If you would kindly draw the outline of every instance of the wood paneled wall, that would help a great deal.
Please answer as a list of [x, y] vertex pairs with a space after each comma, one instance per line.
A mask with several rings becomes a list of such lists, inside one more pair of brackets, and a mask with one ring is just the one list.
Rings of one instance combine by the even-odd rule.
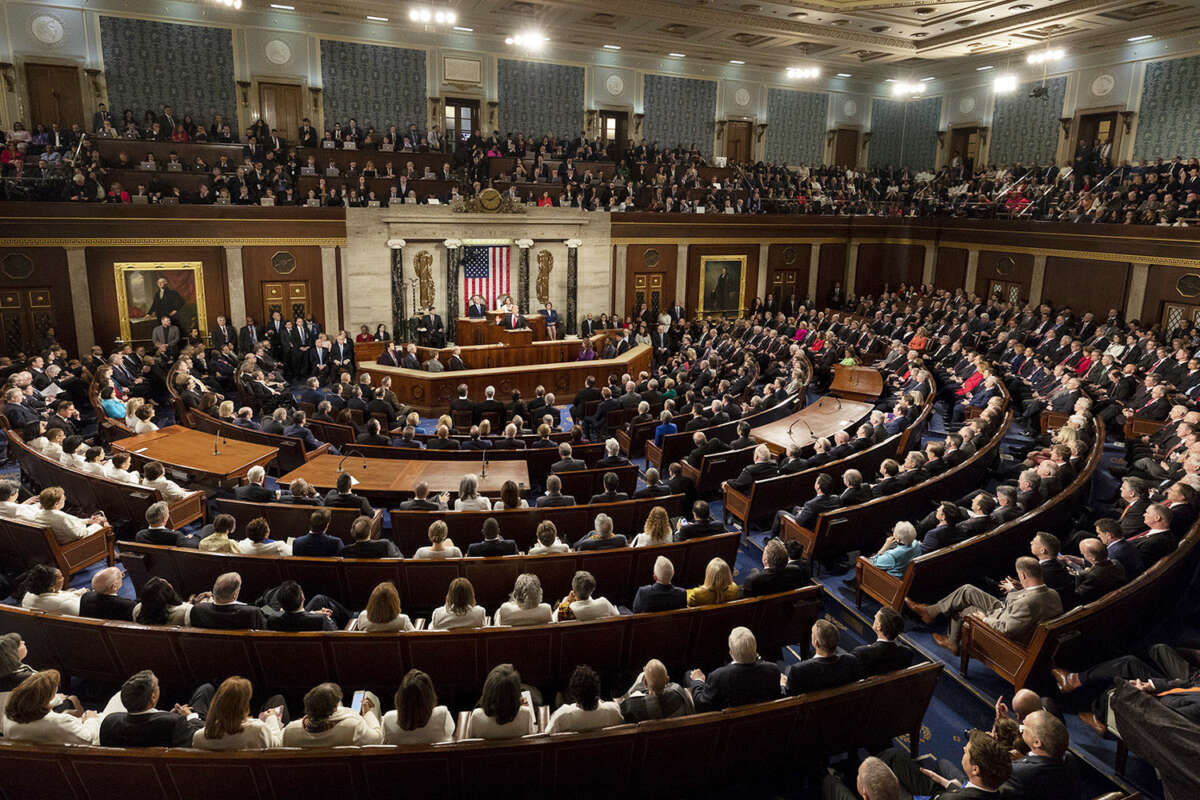
[[1162, 317], [1165, 303], [1169, 303], [1190, 306], [1200, 306], [1200, 297], [1187, 297], [1178, 291], [1178, 282], [1181, 277], [1188, 274], [1200, 275], [1200, 269], [1191, 270], [1165, 265], [1149, 265], [1146, 289], [1139, 319], [1146, 325], [1158, 324]]
[[637, 276], [657, 273], [662, 275], [662, 301], [659, 307], [668, 308], [674, 304], [677, 281], [677, 269], [678, 247], [675, 243], [657, 243], [630, 245], [627, 250], [625, 294], [620, 307], [622, 313], [629, 314], [633, 309], [635, 299]]
[[[63, 248], [32, 247], [28, 248], [0, 248], [0, 266], [13, 255], [12, 270], [0, 269], [0, 295], [5, 295], [0, 307], [14, 313], [17, 308], [30, 309], [30, 291], [48, 290], [56, 340], [72, 354], [78, 353], [75, 321], [66, 252]], [[22, 257], [27, 258], [33, 269], [27, 277], [22, 277]], [[32, 348], [37, 338], [30, 338], [26, 344]], [[29, 328], [36, 327], [36, 320], [30, 319]], [[26, 330], [27, 337], [33, 334], [34, 330]], [[31, 309], [35, 315], [43, 310]], [[15, 277], [9, 275], [10, 270]]]
[[845, 290], [844, 283], [848, 245], [838, 243], [822, 243], [820, 247], [816, 293], [814, 300], [818, 306], [822, 307], [827, 304], [830, 292], [836, 282], [842, 282]]
[[[807, 295], [811, 263], [811, 249], [814, 245], [806, 243], [782, 243], [770, 245], [768, 251], [767, 280], [766, 279], [767, 293], [771, 293], [776, 274], [780, 272], [793, 272], [795, 280], [791, 284], [795, 289], [795, 294], [798, 301], [803, 301]], [[781, 296], [787, 296], [788, 292], [780, 292]]]
[[[979, 257], [976, 284], [972, 291], [981, 296], [985, 296], [993, 279], [1021, 285], [1021, 300], [1028, 299], [1032, 282], [1034, 256], [1032, 254], [1007, 252], [1000, 248], [981, 250]], [[1010, 268], [1005, 260], [1010, 258], [1014, 261]]]
[[[324, 301], [326, 288], [323, 283], [321, 248], [317, 246], [247, 246], [242, 248], [242, 255], [246, 313], [264, 324], [264, 284], [272, 283], [285, 284], [303, 282], [307, 284], [306, 306], [326, 330], [338, 328], [338, 320], [326, 320]], [[280, 273], [273, 265], [273, 257], [281, 252], [290, 254], [295, 267], [290, 273]], [[338, 291], [336, 287], [328, 287], [328, 291]], [[243, 324], [243, 320], [234, 320], [237, 325]], [[383, 288], [390, 293], [390, 285]], [[285, 320], [289, 315], [284, 313]]]
[[1066, 305], [1078, 311], [1091, 311], [1099, 317], [1104, 317], [1109, 309], [1114, 308], [1123, 312], [1131, 274], [1131, 265], [1126, 263], [1049, 256], [1047, 260], [1041, 301], [1050, 303], [1056, 307]]
[[952, 290], [965, 288], [968, 254], [967, 249], [939, 247], [937, 251], [933, 283], [936, 288]]
[[688, 284], [686, 294], [686, 308], [690, 311], [698, 307], [700, 280], [700, 266], [702, 256], [746, 256], [745, 291], [744, 302], [748, 305], [756, 294], [759, 265], [759, 247], [757, 243], [730, 242], [729, 244], [718, 244], [688, 245]]
[[901, 283], [920, 285], [924, 263], [925, 246], [884, 242], [880, 243], [863, 243], [859, 245], [853, 292], [857, 295], [879, 295], [886, 287], [890, 290], [896, 290]]
[[204, 285], [208, 328], [212, 328], [218, 315], [227, 314], [229, 305], [226, 274], [225, 251], [223, 247], [89, 247], [86, 252], [86, 260], [93, 315], [93, 326], [96, 343], [109, 351], [120, 334], [117, 304], [117, 292], [113, 269], [115, 263], [130, 262], [149, 263], [197, 261], [203, 265]]

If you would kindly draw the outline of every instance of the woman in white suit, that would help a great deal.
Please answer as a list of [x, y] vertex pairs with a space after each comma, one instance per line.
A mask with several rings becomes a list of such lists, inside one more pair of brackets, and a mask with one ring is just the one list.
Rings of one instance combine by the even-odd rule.
[[99, 740], [100, 715], [94, 711], [84, 711], [76, 698], [70, 698], [75, 707], [73, 711], [63, 712], [53, 710], [53, 706], [61, 700], [58, 693], [60, 674], [55, 670], [45, 670], [28, 677], [9, 695], [5, 708], [4, 737], [14, 741], [59, 744], [96, 745]]

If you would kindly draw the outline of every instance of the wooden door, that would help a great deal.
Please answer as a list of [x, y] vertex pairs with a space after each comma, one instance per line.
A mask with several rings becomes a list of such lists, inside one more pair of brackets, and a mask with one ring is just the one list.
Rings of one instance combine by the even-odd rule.
[[838, 129], [836, 133], [833, 164], [843, 167], [856, 167], [858, 162], [859, 138], [859, 131], [851, 129]]
[[267, 281], [262, 283], [263, 313], [262, 319], [269, 321], [274, 311], [279, 311], [285, 320], [306, 316], [312, 310], [309, 303], [310, 294], [308, 281]]
[[30, 102], [29, 129], [39, 123], [49, 126], [56, 122], [62, 130], [68, 130], [72, 124], [78, 124], [85, 129], [89, 127], [83, 116], [82, 91], [77, 67], [39, 64], [26, 64], [26, 80]]
[[480, 112], [479, 101], [447, 98], [445, 109], [445, 123], [444, 127], [447, 142], [455, 142], [454, 149], [469, 138], [475, 129], [480, 129], [482, 134], [482, 123], [480, 119]]
[[304, 115], [302, 89], [299, 85], [272, 83], [259, 83], [259, 106], [261, 116], [270, 127], [276, 129], [284, 140], [293, 140], [297, 135]]
[[726, 155], [732, 162], [743, 163], [751, 161], [752, 145], [752, 123], [745, 121], [728, 121], [726, 128]]
[[0, 290], [0, 352], [14, 355], [20, 352], [31, 352], [46, 329], [55, 325], [55, 311], [53, 307], [51, 290], [46, 288]]
[[665, 308], [665, 300], [663, 292], [665, 273], [661, 272], [654, 273], [639, 273], [634, 275], [632, 290], [632, 301], [629, 305], [631, 311], [636, 313], [643, 303], [647, 304], [654, 317], [658, 316], [660, 309]]
[[1193, 324], [1200, 325], [1200, 306], [1165, 302], [1161, 319], [1162, 329], [1169, 332], [1181, 325], [1184, 320], [1190, 320]]
[[628, 113], [621, 111], [602, 111], [600, 113], [600, 139], [607, 145], [611, 146], [611, 155], [618, 160], [623, 157], [625, 144], [628, 138]]
[[[775, 271], [771, 274], [767, 291], [782, 303], [786, 299], [794, 295], [799, 299], [803, 299], [807, 293], [807, 270], [793, 269], [781, 269]], [[803, 280], [804, 284], [799, 283]]]
[[1010, 303], [1019, 305], [1021, 302], [1021, 284], [1015, 282], [992, 280], [989, 284], [989, 297], [999, 296], [1002, 300]]

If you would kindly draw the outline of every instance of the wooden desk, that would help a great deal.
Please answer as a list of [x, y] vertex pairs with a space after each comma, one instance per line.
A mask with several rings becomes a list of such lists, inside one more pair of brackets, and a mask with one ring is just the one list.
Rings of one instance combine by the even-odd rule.
[[229, 484], [243, 479], [252, 467], [265, 465], [276, 457], [278, 448], [221, 437], [217, 444], [218, 453], [214, 454], [215, 435], [179, 425], [174, 425], [156, 431], [113, 441], [112, 448], [127, 451], [139, 465], [149, 461], [159, 461], [165, 466], [184, 471], [201, 481]]
[[378, 386], [381, 377], [390, 376], [397, 399], [425, 416], [436, 416], [448, 412], [449, 401], [455, 397], [458, 384], [466, 384], [470, 398], [481, 399], [487, 386], [494, 386], [498, 396], [507, 400], [510, 392], [516, 389], [526, 398], [533, 398], [539, 384], [556, 396], [556, 405], [568, 405], [575, 393], [583, 387], [587, 377], [594, 376], [599, 386], [606, 385], [609, 375], [636, 374], [651, 367], [652, 350], [648, 345], [637, 345], [617, 358], [586, 361], [575, 361], [580, 344], [575, 341], [538, 342], [524, 347], [486, 346], [463, 356], [467, 364], [487, 363], [489, 367], [436, 373], [383, 366], [374, 361], [357, 360], [359, 372], [372, 375], [372, 385]]
[[872, 367], [835, 365], [833, 379], [829, 388], [830, 393], [853, 400], [875, 400], [880, 396], [883, 390], [883, 378], [879, 371]]
[[499, 325], [499, 318], [504, 315], [497, 311], [488, 311], [486, 318], [476, 318], [462, 317], [458, 318], [458, 333], [456, 343], [462, 346], [493, 344], [502, 342], [515, 343], [524, 343], [547, 340], [545, 319], [540, 312], [525, 315], [531, 333], [523, 335], [529, 337], [528, 341], [511, 342], [507, 337], [513, 334]]
[[430, 461], [411, 459], [402, 460], [337, 456], [325, 453], [279, 479], [282, 486], [297, 478], [303, 478], [319, 489], [330, 489], [336, 486], [339, 464], [358, 481], [354, 491], [372, 498], [389, 499], [411, 495], [416, 485], [422, 481], [428, 484], [432, 495], [445, 491], [456, 495], [463, 474], [473, 473], [479, 476], [479, 490], [482, 495], [498, 496], [503, 483], [508, 480], [516, 481], [524, 490], [530, 485], [527, 463], [521, 460], [488, 461], [486, 478], [481, 476], [481, 461]]
[[[832, 397], [823, 397], [818, 401], [791, 415], [759, 427], [752, 428], [750, 434], [752, 438], [768, 445], [774, 454], [784, 451], [792, 443], [808, 446], [816, 438], [830, 437], [838, 431], [846, 430], [867, 416], [873, 409], [873, 403], [837, 399]], [[808, 431], [811, 426], [812, 434]]]
[[[495, 367], [558, 363], [576, 360], [582, 347], [583, 340], [576, 338], [526, 343], [528, 344], [499, 343], [465, 346], [460, 347], [460, 356], [468, 369], [485, 369]], [[357, 343], [354, 350], [356, 363], [361, 365], [369, 361], [376, 361], [385, 349], [386, 342]], [[437, 357], [445, 366], [453, 352], [453, 347], [435, 348], [418, 346], [417, 355], [422, 364], [432, 357]], [[597, 353], [602, 352], [607, 339], [616, 337], [615, 332], [607, 331], [592, 336], [591, 341]], [[510, 334], [514, 332], [502, 331]]]

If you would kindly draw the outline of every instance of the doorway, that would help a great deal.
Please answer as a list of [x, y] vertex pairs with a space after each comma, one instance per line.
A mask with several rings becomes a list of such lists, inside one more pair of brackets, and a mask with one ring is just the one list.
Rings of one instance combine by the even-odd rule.
[[1020, 305], [1021, 301], [1021, 284], [1015, 282], [992, 280], [989, 284], [989, 297], [994, 297], [998, 298], [1003, 302], [1007, 302], [1014, 305]]
[[601, 110], [599, 114], [600, 128], [600, 138], [608, 150], [609, 156], [612, 160], [619, 160], [623, 158], [625, 145], [628, 139], [628, 112]]
[[266, 281], [262, 283], [263, 320], [270, 321], [274, 311], [279, 311], [284, 320], [293, 320], [297, 317], [305, 317], [311, 309], [309, 300], [310, 296], [308, 281]]
[[1102, 175], [1112, 169], [1117, 160], [1116, 156], [1121, 128], [1117, 123], [1118, 113], [1115, 108], [1091, 113], [1079, 113], [1076, 122], [1076, 135], [1072, 143], [1073, 149], [1071, 156], [1076, 168], [1088, 173], [1097, 167]]
[[479, 114], [480, 105], [478, 100], [447, 98], [445, 108], [445, 129], [447, 140], [457, 142], [456, 147], [470, 138], [475, 129], [480, 129], [482, 135], [482, 125]]
[[841, 128], [836, 131], [833, 163], [840, 167], [855, 168], [858, 162], [859, 142], [859, 130]]
[[726, 156], [732, 163], [746, 163], [752, 161], [752, 123], [748, 121], [731, 121], [726, 122]]
[[50, 289], [45, 288], [29, 289], [10, 289], [0, 292], [0, 348], [7, 353], [29, 352], [35, 349], [38, 342], [48, 328], [55, 326], [55, 310], [52, 303]]
[[632, 313], [636, 313], [643, 303], [647, 305], [653, 317], [657, 318], [664, 305], [663, 292], [665, 273], [661, 272], [654, 273], [637, 273], [634, 277], [632, 288], [632, 302], [628, 304]]
[[300, 85], [259, 82], [259, 107], [261, 116], [268, 126], [279, 131], [280, 137], [286, 140], [297, 135], [304, 116], [302, 92]]
[[40, 64], [25, 64], [26, 80], [30, 103], [30, 128], [39, 123], [48, 126], [56, 122], [62, 130], [68, 130], [72, 124], [78, 124], [85, 130], [89, 128], [83, 117], [82, 91], [77, 67]]
[[981, 144], [980, 130], [977, 126], [952, 127], [949, 154], [946, 165], [951, 166], [956, 155], [961, 158], [962, 174], [958, 177], [968, 177], [973, 174], [974, 168], [977, 163]]

